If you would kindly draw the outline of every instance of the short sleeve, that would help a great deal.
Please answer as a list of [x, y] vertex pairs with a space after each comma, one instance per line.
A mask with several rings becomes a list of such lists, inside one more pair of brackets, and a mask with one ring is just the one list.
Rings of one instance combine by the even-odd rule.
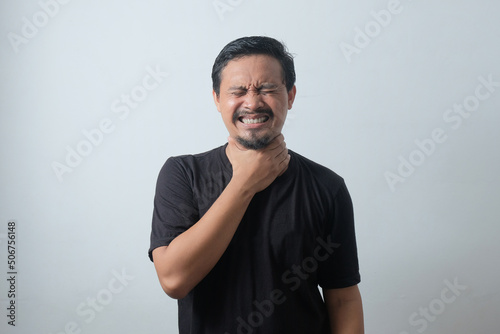
[[354, 222], [353, 207], [351, 197], [343, 180], [341, 185], [338, 189], [334, 197], [332, 205], [332, 214], [324, 238], [324, 244], [332, 250], [331, 254], [326, 261], [320, 263], [318, 271], [318, 282], [321, 287], [325, 289], [343, 288], [355, 285], [360, 282], [360, 278]]
[[182, 164], [179, 157], [171, 157], [166, 161], [159, 174], [156, 186], [150, 241], [150, 247], [148, 253], [150, 260], [152, 261], [152, 252], [155, 248], [163, 246], [168, 246], [172, 240], [192, 226], [199, 219], [198, 210], [193, 199], [193, 192], [189, 176], [189, 172], [186, 166]]

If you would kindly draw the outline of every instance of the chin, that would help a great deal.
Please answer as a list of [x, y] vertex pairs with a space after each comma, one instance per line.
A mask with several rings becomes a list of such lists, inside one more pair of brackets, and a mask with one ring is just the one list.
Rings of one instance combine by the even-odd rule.
[[258, 150], [267, 147], [274, 138], [273, 136], [269, 135], [259, 137], [245, 138], [238, 136], [236, 139], [240, 145], [241, 145], [247, 149], [254, 150]]

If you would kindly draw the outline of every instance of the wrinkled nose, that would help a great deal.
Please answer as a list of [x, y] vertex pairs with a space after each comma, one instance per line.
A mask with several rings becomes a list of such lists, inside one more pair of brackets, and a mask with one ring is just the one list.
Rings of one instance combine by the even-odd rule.
[[251, 110], [257, 110], [263, 108], [265, 105], [262, 99], [262, 95], [257, 91], [249, 90], [245, 96], [244, 104], [243, 104], [246, 109]]

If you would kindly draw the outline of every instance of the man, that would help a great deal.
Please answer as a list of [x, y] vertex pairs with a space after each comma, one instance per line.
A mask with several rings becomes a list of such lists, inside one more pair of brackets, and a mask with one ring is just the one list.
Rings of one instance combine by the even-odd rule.
[[[268, 37], [244, 37], [229, 43], [216, 58], [212, 72], [214, 101], [229, 133], [228, 143], [207, 153], [169, 158], [160, 172], [156, 190], [149, 255], [155, 266], [162, 288], [170, 297], [178, 299], [180, 333], [252, 333], [363, 334], [362, 302], [357, 285], [360, 281], [351, 200], [343, 179], [333, 172], [287, 149], [281, 132], [288, 110], [292, 108], [296, 92], [293, 59], [280, 42]], [[317, 287], [323, 287], [323, 299]]]

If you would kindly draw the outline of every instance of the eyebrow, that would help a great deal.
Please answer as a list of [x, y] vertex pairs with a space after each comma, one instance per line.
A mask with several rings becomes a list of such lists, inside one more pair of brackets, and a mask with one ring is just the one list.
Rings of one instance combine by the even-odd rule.
[[[258, 90], [265, 89], [274, 89], [279, 87], [279, 85], [274, 83], [264, 83], [257, 87]], [[231, 91], [238, 90], [247, 90], [247, 87], [245, 86], [238, 86], [234, 85], [236, 86], [232, 86], [227, 89]]]

